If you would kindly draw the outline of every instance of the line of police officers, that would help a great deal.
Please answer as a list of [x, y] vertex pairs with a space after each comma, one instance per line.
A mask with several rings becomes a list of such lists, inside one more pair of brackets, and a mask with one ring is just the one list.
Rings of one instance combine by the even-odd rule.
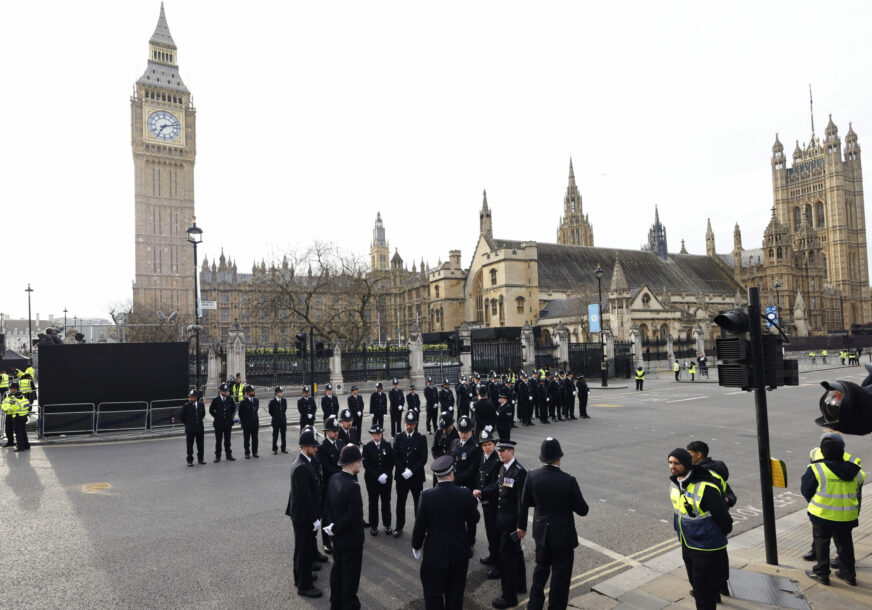
[[15, 447], [15, 451], [25, 451], [31, 449], [26, 432], [27, 418], [31, 411], [33, 402], [36, 398], [35, 372], [31, 364], [24, 370], [6, 371], [0, 369], [0, 407], [5, 417], [4, 426], [6, 443], [2, 446], [8, 448]]

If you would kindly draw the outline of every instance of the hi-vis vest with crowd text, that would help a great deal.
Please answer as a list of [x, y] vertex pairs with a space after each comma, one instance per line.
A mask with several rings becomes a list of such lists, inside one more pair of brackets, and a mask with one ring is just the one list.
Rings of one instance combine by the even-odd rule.
[[727, 544], [726, 536], [717, 525], [709, 512], [703, 511], [700, 505], [706, 488], [710, 487], [720, 494], [721, 492], [716, 484], [706, 481], [701, 481], [688, 484], [683, 493], [679, 488], [673, 486], [669, 492], [674, 509], [674, 526], [679, 535], [680, 542], [688, 548], [694, 550], [712, 551], [726, 548]]
[[818, 489], [808, 505], [808, 513], [825, 520], [837, 522], [849, 522], [859, 519], [859, 491], [865, 479], [865, 473], [861, 470], [854, 479], [847, 481], [841, 479], [825, 464], [821, 462], [814, 462], [808, 466], [814, 473], [818, 483]]

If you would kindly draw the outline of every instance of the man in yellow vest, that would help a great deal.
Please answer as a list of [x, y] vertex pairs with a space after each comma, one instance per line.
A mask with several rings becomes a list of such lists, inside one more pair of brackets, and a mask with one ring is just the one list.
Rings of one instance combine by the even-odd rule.
[[808, 513], [813, 526], [814, 546], [817, 562], [812, 570], [805, 571], [809, 577], [825, 585], [830, 584], [830, 539], [835, 541], [840, 562], [836, 575], [850, 585], [856, 586], [855, 557], [851, 530], [858, 525], [861, 489], [865, 476], [858, 464], [844, 460], [845, 443], [839, 434], [826, 434], [819, 443], [822, 459], [811, 462], [802, 478], [800, 491], [809, 502]]
[[231, 387], [231, 395], [238, 406], [241, 403], [245, 396], [245, 385], [242, 380], [240, 373], [236, 373], [234, 382]]
[[643, 391], [643, 388], [645, 372], [644, 368], [640, 364], [635, 371], [636, 391]]
[[5, 397], [6, 393], [9, 389], [10, 379], [9, 374], [4, 370], [0, 369], [0, 401]]
[[727, 545], [726, 535], [732, 530], [732, 519], [723, 498], [718, 480], [706, 468], [693, 466], [691, 454], [684, 448], [676, 448], [669, 454], [668, 463], [671, 474], [670, 479], [674, 485], [669, 492], [674, 512], [673, 524], [682, 547], [682, 555], [695, 600], [697, 609], [715, 610], [717, 603], [721, 601], [719, 590]]
[[811, 363], [814, 364], [816, 363], [816, 353], [815, 351], [811, 351], [810, 353], [809, 351], [809, 356], [811, 359]]
[[1, 408], [4, 413], [12, 416], [15, 438], [17, 443], [14, 451], [18, 452], [30, 450], [30, 446], [27, 437], [25, 428], [28, 414], [30, 410], [30, 404], [19, 389], [18, 382], [12, 382], [10, 385], [10, 393], [2, 402]]
[[676, 359], [673, 365], [673, 369], [675, 378], [675, 381], [679, 381], [680, 373], [680, 365], [678, 360]]
[[[14, 447], [15, 443], [14, 430], [14, 421], [11, 413], [5, 413], [4, 409], [5, 417], [4, 428], [7, 441], [2, 447], [6, 448], [10, 447]], [[10, 383], [10, 378], [6, 371], [0, 370], [0, 403], [6, 398]]]
[[822, 360], [823, 364], [827, 364], [828, 350], [824, 349], [823, 349], [821, 353]]
[[696, 364], [692, 361], [690, 364], [689, 372], [691, 377], [691, 381], [695, 381], [696, 368]]

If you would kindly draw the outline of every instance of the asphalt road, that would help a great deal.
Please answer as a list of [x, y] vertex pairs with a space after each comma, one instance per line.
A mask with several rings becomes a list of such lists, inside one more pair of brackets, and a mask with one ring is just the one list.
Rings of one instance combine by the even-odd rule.
[[[4, 578], [4, 600], [9, 607], [190, 608], [328, 608], [328, 599], [307, 601], [295, 595], [291, 573], [292, 537], [289, 519], [284, 514], [288, 492], [291, 455], [271, 455], [268, 427], [260, 429], [261, 459], [211, 463], [213, 440], [207, 430], [207, 465], [186, 468], [183, 438], [84, 445], [37, 447], [21, 456], [7, 449], [0, 451], [0, 509], [3, 514], [0, 557]], [[670, 450], [698, 438], [712, 446], [712, 457], [726, 461], [739, 502], [733, 511], [736, 533], [762, 524], [753, 395], [707, 384], [646, 381], [647, 390], [593, 390], [590, 409], [592, 419], [515, 429], [516, 458], [529, 469], [537, 467], [538, 445], [546, 435], [558, 437], [565, 451], [564, 469], [576, 476], [591, 510], [587, 518], [576, 517], [582, 545], [576, 550], [572, 597], [581, 596], [595, 583], [676, 546], [671, 524], [666, 457]], [[776, 491], [776, 517], [803, 508], [798, 483], [821, 431], [814, 424], [822, 378], [860, 380], [863, 368], [802, 374], [802, 386], [768, 392], [772, 455], [788, 462], [789, 488]], [[367, 536], [360, 596], [365, 608], [423, 608], [418, 566], [409, 551], [413, 508], [409, 499], [406, 535], [400, 539]], [[486, 608], [499, 593], [499, 581], [488, 581], [478, 559], [487, 549], [481, 526], [467, 585], [467, 608]], [[867, 458], [868, 439], [848, 438], [848, 450]], [[523, 542], [529, 578], [533, 565], [533, 542]], [[234, 433], [235, 455], [242, 458], [241, 434]], [[316, 582], [326, 591], [330, 563]]]

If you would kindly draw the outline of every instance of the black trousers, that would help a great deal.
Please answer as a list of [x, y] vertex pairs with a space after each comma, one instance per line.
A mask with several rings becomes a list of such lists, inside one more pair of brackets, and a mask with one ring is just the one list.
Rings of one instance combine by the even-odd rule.
[[389, 528], [392, 520], [391, 511], [391, 477], [388, 473], [388, 479], [384, 485], [380, 484], [375, 476], [367, 474], [364, 476], [368, 497], [368, 521], [372, 529], [377, 529], [379, 522], [379, 502], [381, 502], [381, 513], [382, 521], [385, 527]]
[[225, 454], [229, 457], [232, 456], [231, 447], [231, 428], [214, 428], [216, 442], [215, 449], [215, 455], [220, 458], [221, 454], [222, 440]]
[[558, 411], [560, 407], [560, 401], [552, 400], [548, 402], [548, 416], [552, 418], [557, 417]]
[[452, 564], [445, 568], [441, 568], [429, 566], [420, 568], [420, 575], [422, 583], [426, 610], [461, 610], [463, 606], [463, 598], [467, 576], [468, 560], [457, 559], [457, 564], [453, 563], [456, 559], [452, 558]]
[[495, 501], [488, 501], [488, 503], [482, 505], [483, 518], [486, 536], [488, 543], [489, 556], [493, 561], [494, 567], [500, 567], [500, 534], [496, 527], [497, 507]]
[[7, 444], [11, 445], [15, 444], [14, 419], [11, 414], [6, 414], [4, 426], [5, 426], [5, 435], [7, 440]]
[[258, 455], [258, 439], [259, 427], [243, 427], [243, 443], [245, 455], [249, 456], [249, 446], [254, 455]]
[[384, 414], [372, 414], [371, 417], [373, 427], [378, 426], [384, 430]]
[[343, 549], [335, 548], [333, 554], [333, 564], [330, 575], [330, 610], [357, 610], [361, 608], [361, 604], [357, 596], [362, 566], [363, 547], [353, 549]]
[[565, 417], [569, 418], [575, 418], [575, 405], [576, 397], [571, 395], [571, 396], [567, 398]]
[[635, 387], [637, 391], [641, 391], [643, 390], [643, 386], [644, 380], [640, 379], [636, 379], [636, 385]]
[[510, 537], [511, 532], [499, 532], [500, 547], [499, 566], [501, 577], [502, 598], [511, 602], [517, 601], [517, 590], [526, 590], [526, 572], [525, 563], [520, 541], [513, 541]]
[[14, 429], [18, 450], [30, 449], [29, 439], [28, 441], [25, 427], [27, 422], [27, 416], [16, 416], [14, 419]]
[[542, 545], [537, 544], [535, 552], [536, 564], [533, 573], [528, 608], [534, 610], [541, 610], [544, 606], [544, 589], [550, 574], [551, 578], [548, 607], [552, 610], [565, 609], [568, 604], [570, 582], [574, 559], [574, 549], [554, 550], [550, 548], [550, 544]]
[[439, 413], [438, 406], [427, 406], [426, 409], [426, 426], [428, 431], [438, 429], [438, 419]]
[[511, 425], [509, 424], [507, 425], [497, 426], [497, 432], [499, 440], [510, 440], [511, 430]]
[[300, 522], [296, 520], [292, 520], [294, 539], [293, 570], [294, 583], [298, 590], [306, 590], [313, 587], [312, 572], [312, 566], [314, 558], [315, 540], [315, 535], [312, 522]]
[[682, 546], [682, 556], [685, 564], [687, 575], [693, 590], [697, 610], [715, 610], [720, 593], [720, 585], [723, 580], [723, 551], [694, 551]]
[[588, 396], [585, 394], [584, 396], [579, 398], [579, 417], [588, 417], [587, 409], [588, 401]]
[[547, 402], [538, 404], [538, 416], [542, 422], [547, 422], [549, 417], [548, 412], [548, 408], [549, 402]]
[[402, 427], [403, 417], [402, 411], [391, 408], [390, 413], [391, 433], [394, 437], [401, 432]]
[[204, 457], [204, 431], [201, 431], [195, 432], [186, 432], [186, 438], [187, 460], [188, 463], [193, 463], [193, 453], [194, 443], [196, 440], [197, 452], [197, 457], [198, 461], [203, 461]]
[[830, 539], [834, 540], [840, 562], [839, 573], [855, 578], [855, 556], [851, 528], [841, 524], [831, 525], [817, 521], [813, 521], [813, 543], [817, 562], [813, 569], [816, 574], [829, 575], [830, 571]]
[[281, 438], [281, 450], [284, 451], [287, 449], [286, 437], [287, 433], [287, 424], [283, 424], [279, 425], [272, 425], [272, 449], [274, 452], [278, 450], [277, 442], [280, 434]]
[[396, 482], [397, 495], [396, 516], [396, 529], [401, 531], [404, 527], [406, 518], [405, 513], [405, 506], [408, 495], [410, 491], [413, 499], [414, 514], [417, 514], [418, 504], [420, 494], [423, 488], [423, 482], [414, 480], [414, 478], [407, 480], [400, 477]]

